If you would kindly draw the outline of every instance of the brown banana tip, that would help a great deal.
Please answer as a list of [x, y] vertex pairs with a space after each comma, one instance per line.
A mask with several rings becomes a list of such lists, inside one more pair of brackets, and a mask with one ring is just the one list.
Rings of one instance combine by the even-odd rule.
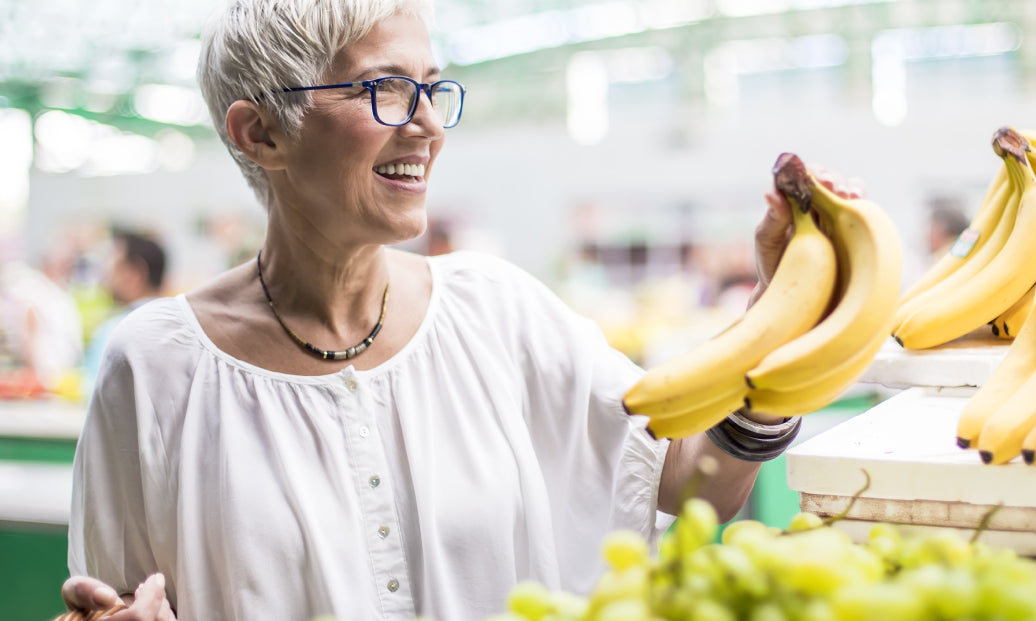
[[1022, 452], [1023, 459], [1026, 464], [1033, 465], [1036, 460], [1036, 451], [1029, 449], [1023, 449]]
[[805, 165], [797, 155], [785, 152], [779, 156], [772, 170], [775, 188], [792, 202], [794, 206], [804, 213], [808, 212], [811, 208], [812, 202], [812, 194], [811, 183], [808, 171]]
[[658, 440], [657, 436], [655, 434], [648, 426], [644, 427], [644, 431], [653, 439], [651, 440]]
[[745, 374], [745, 380], [746, 384], [749, 389], [755, 389], [755, 386], [751, 379], [749, 375]]
[[994, 133], [994, 137], [992, 143], [994, 151], [998, 157], [1010, 156], [1019, 161], [1024, 162], [1025, 158], [1025, 153], [1031, 149], [1027, 139], [1011, 127], [1001, 127]]
[[625, 413], [625, 414], [629, 416], [634, 414], [629, 410], [629, 409], [624, 400], [622, 402], [622, 406]]
[[988, 451], [979, 451], [980, 458], [984, 464], [990, 464], [993, 460], [993, 456], [992, 452]]
[[902, 339], [896, 335], [892, 335], [896, 343], [902, 347], [906, 347], [903, 344]]
[[751, 411], [752, 407], [751, 406], [751, 401], [749, 397], [745, 396], [743, 400], [744, 404], [744, 408], [750, 411]]
[[995, 336], [999, 336], [999, 329], [995, 323], [991, 323], [991, 330], [993, 335]]
[[957, 437], [956, 442], [958, 446], [963, 449], [968, 449], [971, 445], [970, 439], [965, 438], [961, 437]]

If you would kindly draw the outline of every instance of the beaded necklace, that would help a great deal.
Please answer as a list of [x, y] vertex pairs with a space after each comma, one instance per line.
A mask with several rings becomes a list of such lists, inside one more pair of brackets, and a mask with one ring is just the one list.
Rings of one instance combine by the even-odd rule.
[[356, 345], [340, 351], [320, 349], [300, 337], [288, 327], [277, 310], [268, 290], [263, 278], [260, 259], [261, 255], [261, 249], [257, 254], [257, 270], [259, 281], [271, 311], [283, 329], [301, 346], [310, 353], [327, 360], [345, 360], [350, 359], [366, 350], [380, 331], [385, 317], [389, 288], [389, 283], [385, 285], [379, 319], [368, 336]]

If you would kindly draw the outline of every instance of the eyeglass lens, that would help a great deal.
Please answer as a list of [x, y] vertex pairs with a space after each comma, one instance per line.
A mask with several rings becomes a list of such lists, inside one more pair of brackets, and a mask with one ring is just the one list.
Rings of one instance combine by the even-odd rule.
[[[382, 122], [392, 125], [403, 124], [409, 119], [416, 107], [417, 88], [413, 82], [400, 78], [388, 78], [380, 81], [375, 88], [375, 103], [377, 115]], [[430, 95], [432, 106], [437, 113], [444, 127], [452, 127], [459, 119], [462, 93], [459, 85], [453, 82], [441, 82], [433, 85]]]

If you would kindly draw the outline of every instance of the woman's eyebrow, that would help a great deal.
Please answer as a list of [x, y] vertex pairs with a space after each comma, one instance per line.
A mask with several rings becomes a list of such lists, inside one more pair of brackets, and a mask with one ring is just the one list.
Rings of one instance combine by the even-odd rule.
[[[389, 75], [399, 75], [413, 77], [408, 75], [408, 70], [401, 65], [395, 64], [385, 64], [370, 67], [357, 74], [357, 78], [378, 77]], [[432, 66], [424, 70], [424, 75], [440, 75], [441, 69], [437, 66]]]

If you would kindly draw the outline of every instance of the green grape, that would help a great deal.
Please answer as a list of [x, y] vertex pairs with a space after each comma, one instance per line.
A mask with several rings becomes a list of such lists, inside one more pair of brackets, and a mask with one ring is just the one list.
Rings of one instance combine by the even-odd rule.
[[605, 572], [598, 581], [589, 597], [590, 608], [595, 610], [610, 602], [623, 599], [633, 599], [642, 600], [646, 599], [649, 592], [649, 568], [641, 566], [634, 566], [621, 571], [610, 570]]
[[967, 563], [973, 558], [973, 550], [968, 542], [955, 533], [942, 531], [934, 533], [905, 538], [901, 546], [900, 565], [906, 568], [934, 564], [958, 567]]
[[880, 582], [876, 583], [858, 583], [850, 584], [834, 593], [831, 598], [833, 611], [839, 621], [929, 621], [924, 602], [921, 597], [907, 586], [894, 582]]
[[1016, 572], [1011, 566], [1005, 566], [998, 568], [991, 568], [981, 575], [976, 606], [979, 618], [1001, 621], [1031, 621], [1036, 618], [1036, 589], [1032, 578], [1026, 576], [1026, 571]]
[[902, 540], [902, 536], [900, 530], [892, 524], [885, 522], [878, 522], [873, 524], [868, 533], [868, 540], [872, 540], [876, 538], [886, 538], [891, 540], [898, 544]]
[[602, 543], [602, 552], [605, 560], [612, 569], [621, 571], [633, 566], [645, 566], [649, 564], [650, 558], [650, 552], [648, 543], [640, 533], [632, 530], [616, 530], [607, 534]]
[[651, 611], [646, 601], [625, 599], [611, 602], [589, 618], [595, 621], [649, 621], [651, 618]]
[[724, 605], [711, 599], [699, 599], [694, 605], [693, 609], [688, 617], [686, 617], [687, 621], [738, 621], [736, 614]]
[[761, 521], [750, 519], [744, 519], [732, 522], [726, 526], [721, 535], [721, 542], [726, 545], [736, 545], [740, 542], [747, 541], [765, 541], [773, 538], [773, 533], [770, 527]]
[[788, 617], [777, 603], [773, 602], [764, 602], [754, 607], [749, 614], [747, 618], [748, 621], [788, 621]]
[[559, 590], [551, 593], [550, 598], [553, 611], [546, 616], [544, 621], [579, 621], [586, 617], [589, 606], [589, 602], [588, 598], [564, 591]]
[[719, 566], [714, 562], [712, 550], [720, 545], [712, 543], [700, 547], [684, 558], [680, 569], [681, 573], [679, 579], [684, 588], [698, 594], [707, 595], [714, 592], [718, 592], [725, 587], [725, 581]]
[[788, 530], [792, 532], [807, 530], [820, 527], [824, 525], [823, 518], [816, 514], [811, 512], [799, 512], [792, 517], [789, 523]]
[[871, 582], [881, 580], [888, 572], [882, 558], [867, 547], [856, 545], [850, 545], [845, 550], [846, 557], [850, 564], [856, 568], [864, 581]]
[[672, 530], [667, 530], [658, 543], [658, 555], [657, 560], [659, 565], [665, 566], [678, 561], [680, 554], [678, 538]]
[[539, 621], [553, 611], [552, 594], [545, 586], [538, 582], [530, 580], [525, 580], [516, 584], [509, 593], [507, 603], [507, 610], [529, 621]]
[[690, 498], [683, 504], [681, 512], [675, 523], [675, 532], [678, 542], [681, 557], [700, 547], [715, 540], [718, 529], [718, 517], [712, 505], [703, 499], [695, 498]]
[[830, 602], [824, 599], [810, 599], [801, 605], [797, 613], [793, 618], [797, 621], [840, 621], [837, 616]]
[[650, 603], [656, 616], [666, 619], [684, 619], [689, 618], [692, 610], [702, 597], [686, 588], [674, 588], [663, 591], [656, 591]]
[[714, 564], [719, 568], [726, 584], [732, 593], [732, 600], [742, 600], [747, 597], [757, 599], [765, 597], [770, 590], [770, 586], [764, 573], [756, 566], [751, 557], [747, 552], [737, 547], [726, 545], [718, 545], [709, 547]]
[[829, 594], [843, 585], [858, 581], [867, 582], [880, 578], [883, 568], [876, 558], [869, 558], [863, 549], [855, 545], [845, 533], [828, 527], [800, 531], [775, 539], [772, 545], [758, 551], [757, 562], [773, 575], [775, 581], [782, 588], [807, 595], [818, 596]]
[[970, 571], [960, 568], [953, 568], [932, 564], [906, 570], [897, 575], [895, 580], [916, 592], [919, 596], [938, 617], [948, 619], [969, 618], [977, 611], [978, 599], [978, 586], [974, 576]]

